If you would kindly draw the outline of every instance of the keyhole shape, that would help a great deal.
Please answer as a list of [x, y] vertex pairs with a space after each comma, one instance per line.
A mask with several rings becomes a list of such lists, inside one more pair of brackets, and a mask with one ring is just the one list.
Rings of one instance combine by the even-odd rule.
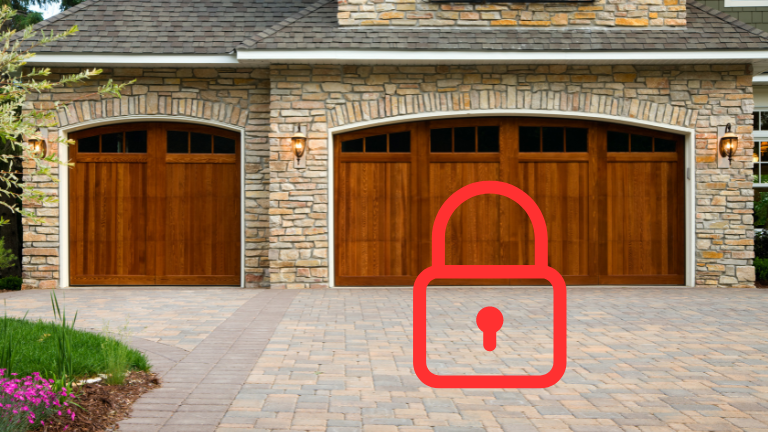
[[501, 329], [504, 320], [501, 312], [495, 307], [490, 306], [482, 309], [478, 312], [476, 320], [478, 327], [483, 333], [483, 346], [486, 351], [493, 351], [496, 347], [496, 340], [497, 332]]

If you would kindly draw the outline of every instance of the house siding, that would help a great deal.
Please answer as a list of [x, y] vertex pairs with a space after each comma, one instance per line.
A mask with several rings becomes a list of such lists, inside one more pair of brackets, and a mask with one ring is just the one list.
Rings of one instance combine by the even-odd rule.
[[[395, 121], [403, 115], [423, 113], [446, 114], [470, 111], [479, 115], [488, 110], [539, 110], [544, 117], [551, 111], [600, 114], [618, 119], [627, 118], [696, 129], [695, 285], [754, 287], [752, 195], [752, 71], [750, 65], [693, 65], [673, 66], [641, 65], [589, 66], [583, 65], [395, 66], [354, 66], [273, 65], [268, 69], [110, 69], [97, 81], [140, 79], [125, 92], [123, 100], [101, 100], [93, 96], [77, 102], [60, 119], [64, 125], [101, 117], [117, 117], [136, 113], [178, 115], [223, 121], [245, 128], [246, 196], [246, 287], [297, 288], [326, 288], [329, 284], [329, 156], [329, 128], [385, 118]], [[27, 287], [54, 288], [58, 283], [58, 208], [56, 204], [34, 210], [47, 222], [39, 226], [25, 220], [24, 279]], [[731, 169], [716, 168], [717, 126], [733, 123], [741, 141]], [[47, 108], [53, 100], [71, 101], [79, 95], [93, 93], [95, 82], [58, 92], [44, 94], [29, 101], [37, 108]], [[290, 138], [298, 125], [308, 125], [308, 150], [305, 168], [295, 170]], [[59, 192], [48, 179], [32, 179], [53, 193]], [[75, 70], [56, 70], [57, 75]]]
[[768, 3], [765, 3], [766, 7], [725, 7], [725, 0], [699, 0], [705, 5], [715, 9], [726, 13], [743, 22], [751, 25], [764, 31], [768, 31]]

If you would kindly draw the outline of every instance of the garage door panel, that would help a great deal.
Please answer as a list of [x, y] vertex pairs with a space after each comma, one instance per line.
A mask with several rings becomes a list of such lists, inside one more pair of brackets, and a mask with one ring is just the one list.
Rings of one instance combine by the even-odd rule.
[[[521, 188], [534, 199], [544, 215], [547, 226], [549, 253], [549, 265], [556, 269], [564, 276], [585, 276], [589, 274], [589, 178], [588, 164], [584, 162], [528, 162], [520, 163], [521, 179]], [[534, 254], [535, 248], [532, 224], [519, 206], [515, 206], [519, 220], [527, 220], [526, 223], [518, 223], [516, 229], [521, 232], [522, 241], [518, 244], [520, 260], [519, 264], [531, 266], [534, 262]]]
[[[194, 125], [166, 123], [135, 123], [76, 132], [71, 136], [77, 142], [71, 151], [75, 166], [71, 174], [70, 199], [70, 283], [74, 285], [238, 285], [240, 280], [240, 191], [238, 134], [219, 129]], [[173, 154], [167, 155], [167, 131], [175, 131], [177, 138]], [[196, 147], [191, 146], [190, 136], [196, 134]]]
[[239, 260], [232, 253], [238, 251], [230, 246], [238, 242], [240, 213], [230, 210], [237, 207], [237, 187], [228, 171], [236, 168], [231, 165], [223, 164], [191, 163], [175, 163], [167, 165], [166, 172], [166, 226], [165, 230], [166, 258], [166, 276], [203, 276], [226, 275], [236, 276], [239, 268]]
[[667, 275], [682, 274], [681, 242], [684, 226], [680, 224], [682, 210], [677, 185], [679, 168], [677, 162], [616, 162], [608, 164], [607, 185], [607, 228], [608, 232], [607, 257], [608, 264], [607, 275], [611, 276], [626, 275]]
[[[346, 235], [339, 237], [339, 277], [390, 276], [415, 276], [413, 245], [415, 239], [410, 235], [412, 207], [411, 202], [411, 172], [410, 163], [373, 162], [341, 163], [339, 175], [346, 180], [339, 184], [338, 195], [339, 202], [346, 210], [338, 215], [338, 228]], [[287, 250], [283, 253], [291, 254], [296, 252]]]
[[150, 271], [147, 256], [152, 247], [147, 234], [147, 167], [145, 163], [81, 163], [72, 177], [73, 208], [70, 234], [72, 251], [71, 268], [73, 276], [134, 275], [148, 275]]
[[[512, 264], [502, 262], [502, 242], [500, 220], [500, 197], [496, 195], [483, 195], [471, 199], [461, 205], [453, 214], [447, 227], [445, 252], [447, 265], [489, 265]], [[499, 163], [431, 163], [429, 168], [430, 208], [430, 221], [434, 220], [442, 204], [456, 191], [464, 186], [478, 181], [499, 180]]]

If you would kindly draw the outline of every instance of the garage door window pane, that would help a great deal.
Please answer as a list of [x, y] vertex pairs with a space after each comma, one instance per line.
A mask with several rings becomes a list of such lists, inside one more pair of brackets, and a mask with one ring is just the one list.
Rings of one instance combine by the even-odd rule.
[[212, 136], [208, 134], [191, 133], [190, 148], [190, 153], [212, 153]]
[[218, 136], [214, 136], [214, 153], [221, 154], [235, 154], [235, 140], [223, 137]]
[[102, 153], [121, 153], [123, 150], [123, 133], [114, 133], [112, 134], [108, 134], [102, 135]]
[[519, 132], [519, 152], [541, 152], [541, 137], [540, 132], [541, 128], [537, 127], [520, 127]]
[[566, 128], [566, 152], [588, 152], [588, 129], [584, 128]]
[[378, 153], [387, 151], [387, 135], [378, 135], [365, 138], [365, 153]]
[[653, 149], [653, 138], [649, 136], [640, 135], [632, 134], [631, 139], [631, 152], [651, 152]]
[[607, 152], [629, 152], [629, 135], [625, 133], [611, 131], [607, 131]]
[[564, 152], [564, 132], [563, 128], [543, 127], [543, 152]]
[[444, 128], [442, 129], [433, 129], [430, 131], [431, 147], [431, 152], [435, 153], [440, 152], [452, 152], [452, 128]]
[[405, 153], [410, 152], [410, 130], [405, 132], [394, 133], [389, 135], [389, 151], [396, 153]]
[[499, 152], [499, 126], [487, 126], [485, 127], [478, 127], [478, 152]]
[[78, 152], [85, 153], [97, 153], [101, 150], [99, 149], [100, 143], [100, 138], [99, 135], [81, 139], [78, 140]]
[[673, 140], [669, 140], [657, 138], [655, 140], [655, 152], [676, 152], [676, 142]]
[[167, 153], [189, 153], [188, 133], [179, 131], [167, 131]]
[[350, 140], [342, 142], [342, 146], [341, 151], [344, 152], [363, 152], [363, 140], [361, 137], [360, 139]]
[[454, 129], [454, 152], [475, 152], [475, 127], [460, 127]]
[[125, 133], [126, 147], [126, 153], [146, 153], [147, 149], [147, 131], [131, 131]]

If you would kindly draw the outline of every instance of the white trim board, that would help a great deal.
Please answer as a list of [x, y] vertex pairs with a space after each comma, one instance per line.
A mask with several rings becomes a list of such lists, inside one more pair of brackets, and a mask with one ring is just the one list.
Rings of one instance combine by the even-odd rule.
[[28, 59], [26, 63], [35, 66], [40, 65], [63, 66], [146, 66], [206, 66], [210, 67], [217, 66], [230, 66], [239, 64], [237, 57], [233, 54], [215, 55], [199, 55], [193, 54], [185, 55], [163, 54], [83, 54], [73, 53], [69, 54], [55, 53], [36, 53], [34, 57]]
[[[240, 226], [241, 249], [240, 254], [240, 288], [245, 287], [245, 155], [245, 132], [244, 128], [221, 122], [185, 116], [161, 115], [128, 115], [116, 117], [91, 120], [61, 127], [59, 129], [59, 136], [67, 139], [69, 133], [90, 128], [125, 123], [143, 122], [147, 121], [201, 124], [231, 130], [240, 133], [241, 140], [240, 177]], [[59, 288], [69, 288], [69, 257], [69, 202], [68, 185], [69, 169], [65, 167], [59, 167], [59, 224], [60, 236], [59, 251], [60, 257]], [[68, 161], [68, 146], [61, 146], [59, 150], [59, 160]]]
[[335, 237], [334, 214], [335, 210], [334, 191], [335, 162], [334, 157], [334, 135], [342, 133], [384, 125], [414, 121], [456, 118], [505, 116], [538, 117], [554, 118], [586, 119], [633, 126], [662, 131], [679, 133], [685, 136], [685, 216], [685, 287], [695, 287], [695, 235], [696, 195], [695, 184], [696, 174], [695, 151], [695, 129], [629, 118], [580, 112], [537, 110], [495, 109], [493, 110], [461, 111], [435, 112], [405, 115], [353, 123], [335, 127], [329, 129], [327, 142], [328, 168], [328, 254], [329, 288], [335, 288]]
[[612, 64], [627, 62], [656, 63], [660, 64], [701, 62], [716, 63], [742, 62], [749, 63], [768, 60], [768, 50], [738, 50], [664, 51], [485, 51], [387, 50], [348, 50], [273, 50], [237, 51], [237, 61], [255, 61], [278, 62], [284, 61], [309, 63], [328, 61], [332, 62], [381, 63], [394, 62], [425, 63], [444, 62], [449, 63], [472, 62], [484, 62], [488, 63], [499, 62], [511, 63], [518, 62], [535, 62], [558, 63], [581, 62]]

